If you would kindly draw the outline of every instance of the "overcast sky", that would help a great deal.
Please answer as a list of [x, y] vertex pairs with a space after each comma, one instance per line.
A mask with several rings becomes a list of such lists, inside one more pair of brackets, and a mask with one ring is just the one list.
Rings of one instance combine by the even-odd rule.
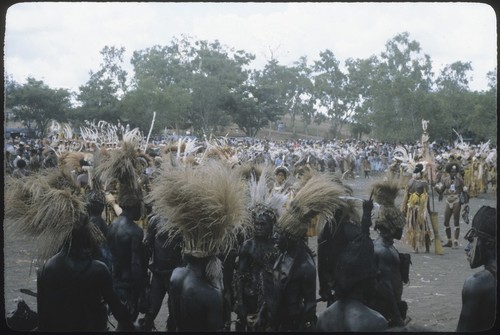
[[486, 74], [497, 67], [497, 29], [494, 9], [486, 4], [453, 2], [445, 3], [274, 3], [104, 3], [34, 2], [15, 4], [7, 10], [4, 55], [5, 74], [11, 76], [17, 83], [24, 83], [29, 75], [53, 88], [66, 88], [76, 92], [89, 78], [89, 71], [97, 71], [102, 61], [100, 53], [104, 46], [126, 47], [124, 68], [132, 75], [130, 60], [133, 52], [159, 45], [169, 45], [173, 37], [181, 38], [182, 33], [198, 40], [219, 41], [228, 47], [242, 49], [255, 55], [254, 68], [261, 69], [273, 53], [282, 65], [290, 65], [302, 56], [307, 56], [310, 65], [319, 58], [319, 52], [330, 49], [342, 65], [349, 58], [367, 58], [373, 55], [378, 56], [384, 51], [386, 43], [399, 33], [408, 32], [410, 40], [419, 41], [421, 52], [430, 56], [434, 72], [438, 74], [443, 67], [456, 61], [471, 62], [473, 68], [471, 90], [487, 90]]

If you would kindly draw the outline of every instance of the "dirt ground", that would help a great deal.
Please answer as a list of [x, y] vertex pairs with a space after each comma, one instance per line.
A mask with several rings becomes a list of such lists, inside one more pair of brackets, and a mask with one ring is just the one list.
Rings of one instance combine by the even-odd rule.
[[[436, 255], [432, 245], [430, 252], [413, 253], [404, 242], [398, 241], [394, 243], [400, 252], [411, 252], [412, 264], [410, 271], [410, 282], [404, 287], [403, 298], [408, 304], [408, 315], [411, 319], [410, 324], [415, 326], [422, 330], [444, 332], [453, 332], [456, 328], [461, 308], [461, 292], [464, 281], [468, 276], [479, 270], [471, 270], [463, 250], [466, 244], [463, 237], [470, 227], [461, 220], [460, 246], [458, 249], [444, 248], [444, 255]], [[32, 241], [20, 238], [12, 239], [4, 236], [4, 300], [5, 312], [8, 313], [15, 308], [15, 299], [20, 296], [36, 312], [36, 298], [20, 292], [20, 289], [29, 289], [36, 292], [36, 267], [31, 255], [31, 249]], [[353, 189], [354, 196], [367, 199], [372, 185], [379, 177], [374, 177], [367, 179], [361, 177], [344, 181]], [[479, 208], [485, 204], [497, 208], [497, 194], [491, 188], [488, 192], [470, 200], [470, 221]], [[440, 237], [444, 238], [444, 201], [438, 202], [437, 195], [434, 201], [435, 211], [439, 213]], [[159, 331], [165, 331], [167, 313], [166, 298], [155, 323]], [[317, 315], [327, 307], [323, 301], [317, 304]], [[315, 251], [316, 243], [315, 238], [310, 238], [309, 244]], [[401, 204], [401, 194], [396, 200], [396, 205]], [[116, 326], [116, 322], [111, 318], [111, 322]], [[114, 328], [110, 324], [110, 331]]]

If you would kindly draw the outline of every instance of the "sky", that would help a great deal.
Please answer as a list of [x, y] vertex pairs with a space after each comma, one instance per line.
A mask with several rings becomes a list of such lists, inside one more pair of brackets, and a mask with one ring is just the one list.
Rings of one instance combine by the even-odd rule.
[[217, 41], [230, 48], [241, 49], [256, 55], [251, 68], [262, 69], [272, 55], [282, 65], [290, 66], [302, 56], [307, 56], [309, 66], [318, 59], [320, 51], [331, 50], [342, 66], [348, 58], [364, 59], [384, 53], [386, 43], [400, 33], [407, 32], [410, 40], [420, 43], [421, 53], [429, 55], [436, 75], [446, 66], [457, 61], [472, 62], [470, 89], [479, 91], [488, 89], [486, 74], [497, 68], [497, 23], [494, 9], [485, 3], [465, 2], [354, 3], [350, 2], [238, 3], [211, 3], [109, 2], [105, 3], [75, 2], [28, 2], [16, 3], [7, 9], [5, 18], [4, 72], [18, 83], [24, 84], [28, 76], [41, 80], [51, 88], [64, 88], [75, 92], [89, 80], [89, 71], [97, 72], [102, 62], [101, 50], [106, 46], [125, 47], [124, 68], [131, 76], [133, 72], [130, 62], [133, 52], [153, 47], [170, 45], [173, 38], [179, 38], [183, 35], [191, 36], [196, 40]]

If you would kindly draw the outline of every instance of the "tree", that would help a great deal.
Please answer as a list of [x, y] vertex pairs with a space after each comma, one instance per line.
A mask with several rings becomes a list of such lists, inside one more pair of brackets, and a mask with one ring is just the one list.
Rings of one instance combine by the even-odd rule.
[[36, 128], [40, 133], [41, 137], [45, 136], [48, 125], [53, 120], [60, 122], [66, 121], [68, 114], [71, 109], [71, 93], [65, 89], [52, 89], [41, 81], [28, 76], [26, 84], [20, 85], [12, 81], [7, 82], [6, 93], [6, 107], [11, 109], [14, 115], [14, 120], [23, 122], [21, 123], [30, 129], [34, 123]]
[[466, 121], [469, 126], [469, 130], [473, 133], [475, 142], [483, 141], [484, 142], [490, 140], [493, 145], [497, 145], [497, 126], [498, 122], [497, 107], [497, 97], [496, 68], [494, 71], [488, 72], [487, 76], [489, 80], [488, 82], [489, 90], [482, 92], [475, 92], [469, 96], [474, 102], [474, 106], [470, 113], [467, 116]]
[[122, 100], [122, 119], [133, 127], [137, 127], [145, 131], [149, 131], [154, 113], [156, 113], [153, 133], [157, 133], [166, 128], [173, 128], [178, 129], [184, 122], [184, 116], [187, 112], [191, 103], [189, 95], [187, 91], [175, 85], [172, 85], [162, 90], [155, 86], [145, 85], [144, 82], [141, 87], [129, 91]]
[[[295, 122], [296, 116], [300, 115], [304, 125], [304, 131], [307, 135], [307, 128], [313, 121], [317, 113], [314, 107], [314, 94], [313, 90], [314, 86], [311, 77], [312, 70], [307, 66], [307, 58], [304, 56], [299, 58], [289, 70], [291, 74], [291, 77], [286, 90], [288, 99], [289, 113], [291, 117], [293, 134], [295, 134]], [[323, 118], [319, 117], [315, 119], [318, 121], [324, 120]]]
[[360, 139], [363, 134], [368, 134], [372, 131], [373, 123], [371, 117], [371, 113], [373, 110], [373, 96], [370, 91], [375, 80], [374, 77], [376, 68], [379, 66], [379, 61], [376, 56], [372, 56], [367, 59], [355, 59], [350, 58], [346, 60], [347, 73], [346, 96], [346, 103], [347, 111], [346, 116], [348, 116], [351, 122], [351, 132], [355, 137]]
[[247, 82], [249, 72], [243, 68], [251, 62], [255, 57], [251, 54], [247, 53], [243, 50], [233, 50], [221, 45], [219, 41], [215, 40], [214, 42], [202, 41], [196, 41], [192, 47], [190, 54], [194, 56], [190, 64], [189, 70], [192, 74], [190, 82], [192, 101], [189, 118], [195, 128], [200, 130], [203, 134], [210, 134], [219, 126], [227, 126], [231, 120], [229, 115], [231, 111], [227, 110], [228, 101], [233, 100], [232, 93], [240, 91], [239, 87]]
[[493, 71], [489, 71], [487, 74], [489, 91], [492, 92], [496, 92], [497, 88], [497, 72], [496, 67]]
[[[257, 70], [252, 72], [247, 82], [241, 89], [246, 93], [239, 95], [244, 99], [243, 103], [246, 107], [246, 109], [236, 109], [231, 112], [234, 122], [249, 136], [257, 134], [259, 130], [267, 125], [271, 122], [275, 122], [287, 112], [286, 98], [283, 92], [280, 77], [281, 72], [283, 68], [279, 66], [277, 60], [270, 60], [264, 67], [262, 71]], [[244, 115], [250, 112], [254, 115]], [[245, 131], [249, 128], [250, 132]], [[250, 109], [247, 109], [251, 106], [254, 106]]]
[[467, 119], [473, 109], [473, 100], [468, 87], [469, 81], [469, 77], [467, 73], [473, 69], [469, 61], [466, 63], [458, 61], [444, 67], [436, 81], [437, 91], [436, 98], [439, 108], [437, 123], [443, 136], [449, 140], [453, 139], [455, 136], [454, 130], [461, 134], [465, 133], [468, 129], [468, 124]]
[[314, 96], [317, 102], [319, 110], [325, 112], [330, 117], [331, 123], [331, 132], [334, 138], [337, 136], [346, 120], [347, 107], [345, 103], [346, 97], [346, 93], [345, 89], [347, 81], [347, 76], [340, 70], [340, 63], [336, 58], [332, 51], [326, 50], [320, 53], [320, 60], [314, 62], [314, 70], [316, 74], [314, 76]]
[[90, 77], [86, 84], [79, 87], [80, 92], [77, 98], [81, 106], [77, 110], [74, 116], [75, 119], [80, 121], [87, 120], [102, 120], [114, 123], [121, 118], [121, 109], [120, 100], [127, 91], [127, 73], [120, 67], [123, 62], [123, 55], [126, 49], [106, 46], [100, 52], [103, 58], [103, 62], [100, 69], [96, 72], [90, 71]]
[[253, 87], [242, 87], [240, 91], [233, 91], [230, 98], [226, 103], [226, 107], [229, 111], [233, 122], [237, 124], [239, 128], [244, 132], [246, 136], [255, 137], [259, 131], [261, 129], [269, 124], [269, 118], [265, 111], [264, 105], [259, 103], [258, 99], [251, 92]]
[[[135, 75], [132, 79], [131, 88], [123, 100], [124, 116], [128, 120], [136, 122], [141, 129], [149, 129], [154, 111], [156, 116], [153, 132], [169, 127], [178, 130], [186, 121], [188, 112], [192, 105], [190, 84], [189, 61], [184, 42], [174, 39], [170, 45], [164, 46], [158, 46], [134, 52], [131, 62], [134, 68]], [[135, 117], [138, 113], [142, 114], [140, 120]]]
[[474, 143], [483, 142], [490, 140], [492, 144], [496, 145], [497, 139], [497, 127], [498, 121], [496, 96], [493, 92], [490, 91], [486, 92], [477, 92], [469, 93], [474, 102], [473, 107], [468, 114], [465, 119], [468, 126], [467, 129], [473, 138], [472, 139]]
[[373, 84], [370, 90], [373, 99], [371, 104], [372, 112], [372, 119], [374, 123], [374, 135], [378, 140], [396, 142], [402, 141], [407, 142], [420, 140], [421, 132], [421, 121], [423, 113], [421, 102], [423, 97], [430, 92], [432, 84], [432, 69], [430, 57], [422, 53], [418, 42], [409, 40], [409, 34], [405, 32], [397, 35], [386, 43], [386, 49], [381, 54], [379, 63], [375, 71]]

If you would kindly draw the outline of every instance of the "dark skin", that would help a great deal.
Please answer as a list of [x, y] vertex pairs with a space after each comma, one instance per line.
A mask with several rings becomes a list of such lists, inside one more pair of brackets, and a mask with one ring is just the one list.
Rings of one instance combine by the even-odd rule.
[[143, 230], [134, 223], [134, 220], [138, 220], [141, 214], [139, 203], [135, 206], [122, 206], [123, 211], [112, 223], [109, 227], [107, 239], [112, 256], [113, 272], [113, 284], [116, 291], [122, 301], [126, 302], [130, 314], [134, 320], [138, 315], [138, 297], [143, 284], [144, 278], [143, 249], [142, 245], [143, 235]]
[[225, 327], [225, 331], [229, 331], [231, 327], [231, 314], [234, 309], [235, 296], [233, 288], [234, 274], [236, 267], [236, 261], [238, 254], [239, 244], [235, 243], [234, 247], [226, 254], [219, 255], [219, 258], [223, 260], [223, 274], [224, 296], [224, 307], [223, 311]]
[[171, 300], [170, 311], [176, 327], [173, 331], [222, 331], [224, 327], [223, 312], [223, 292], [222, 287], [211, 282], [207, 277], [205, 273], [206, 267], [211, 257], [201, 258], [197, 258], [189, 255], [185, 255], [186, 266], [177, 268], [173, 271], [170, 282], [170, 290]]
[[[336, 214], [338, 221], [342, 222], [333, 235], [329, 236], [332, 232], [326, 231], [323, 237], [325, 241], [331, 240], [332, 246], [342, 244], [342, 248], [334, 249], [336, 254], [328, 253], [326, 249], [321, 257], [329, 256], [331, 260], [325, 262], [325, 273], [331, 273], [335, 295], [333, 302], [318, 318], [317, 329], [323, 331], [381, 331], [387, 329], [388, 323], [380, 313], [369, 307], [370, 300], [375, 296], [379, 299], [387, 299], [388, 289], [378, 286], [378, 271], [375, 260], [375, 247], [370, 237], [371, 213], [373, 206], [373, 202], [369, 200], [363, 202], [363, 213], [361, 225], [349, 221], [343, 221], [340, 212]], [[325, 291], [324, 295], [331, 294]]]
[[[269, 308], [271, 329], [282, 331], [297, 331], [311, 329], [314, 325], [316, 321], [316, 268], [312, 253], [308, 248], [303, 239], [298, 240], [290, 237], [285, 234], [281, 234], [279, 244], [281, 255], [275, 265], [273, 273], [275, 287], [280, 287], [279, 291], [274, 291], [273, 297], [270, 297], [274, 306]], [[269, 299], [266, 303], [270, 303]]]
[[384, 299], [375, 299], [375, 305], [371, 307], [383, 314], [389, 321], [389, 326], [403, 326], [404, 323], [397, 305], [401, 300], [403, 288], [403, 283], [401, 275], [399, 254], [397, 250], [394, 246], [394, 238], [400, 239], [402, 235], [402, 229], [398, 229], [396, 232], [392, 233], [387, 230], [379, 228], [379, 236], [374, 242], [374, 253], [375, 259], [379, 272], [378, 282], [379, 288], [385, 292]]
[[64, 332], [77, 331], [106, 331], [107, 311], [104, 303], [108, 305], [115, 318], [120, 322], [123, 330], [135, 330], [127, 309], [120, 301], [113, 289], [111, 273], [105, 264], [94, 259], [92, 251], [88, 244], [84, 247], [73, 239], [71, 249], [67, 246], [57, 254], [48, 260], [39, 273], [37, 282], [39, 326], [38, 331], [60, 331]]
[[[428, 183], [424, 180], [423, 181], [422, 177], [420, 173], [417, 178], [412, 178], [408, 183], [408, 191], [407, 189], [408, 195], [409, 195], [413, 193], [417, 193], [419, 195], [423, 194], [424, 192], [428, 193], [429, 191], [429, 187]], [[429, 213], [431, 212], [429, 199], [428, 197], [426, 206]]]
[[[181, 252], [181, 243], [182, 239], [179, 234], [170, 241], [167, 233], [159, 233], [160, 224], [162, 219], [155, 217], [149, 221], [145, 242], [145, 246], [149, 250], [151, 261], [149, 268], [152, 274], [151, 282], [150, 301], [149, 309], [144, 318], [144, 330], [152, 330], [153, 323], [161, 308], [164, 297], [169, 291], [170, 276], [175, 268], [184, 264]], [[173, 326], [171, 324], [172, 322], [170, 314], [167, 320], [167, 330], [171, 330]]]
[[[342, 211], [338, 211], [335, 215], [335, 221], [341, 223], [335, 227], [331, 222], [328, 222], [318, 236], [318, 275], [320, 286], [319, 294], [324, 301], [327, 301], [327, 306], [329, 306], [338, 298], [352, 297], [353, 294], [359, 295], [359, 299], [364, 300], [364, 296], [363, 289], [357, 290], [353, 290], [353, 288], [363, 283], [369, 278], [374, 278], [376, 269], [373, 260], [373, 243], [370, 237], [371, 213], [373, 206], [373, 201], [365, 201], [363, 204], [363, 217], [361, 225], [346, 220]], [[362, 256], [356, 252], [356, 248], [364, 245], [364, 253]], [[349, 269], [345, 268], [349, 263]], [[335, 296], [331, 293], [335, 290]]]
[[385, 331], [387, 328], [387, 322], [381, 314], [370, 308], [357, 299], [353, 298], [346, 298], [338, 300], [326, 309], [323, 313], [319, 315], [316, 327], [317, 331], [330, 332], [370, 332]]
[[[239, 251], [237, 276], [239, 279], [239, 288], [240, 288], [238, 300], [240, 301], [238, 308], [238, 316], [241, 323], [241, 327], [246, 328], [246, 318], [248, 314], [256, 314], [262, 306], [264, 299], [261, 278], [263, 272], [268, 273], [272, 271], [272, 267], [276, 259], [278, 250], [274, 247], [274, 242], [271, 237], [273, 228], [273, 220], [264, 216], [254, 220], [255, 234], [253, 238], [245, 241]], [[258, 329], [253, 330], [264, 330], [267, 325], [263, 321]]]
[[[100, 204], [95, 202], [92, 202], [87, 206], [89, 214], [89, 219], [90, 223], [98, 227], [101, 232], [106, 239], [107, 236], [108, 226], [102, 217], [102, 213], [104, 208], [104, 204]], [[112, 270], [111, 255], [107, 242], [100, 246], [101, 250], [98, 259], [105, 263], [111, 271]]]
[[[463, 180], [457, 172], [458, 171], [451, 171], [448, 176], [443, 177], [443, 183], [445, 188], [443, 193], [448, 196], [448, 200], [452, 199], [457, 196], [462, 192], [463, 192], [464, 182]], [[455, 227], [459, 227], [461, 205], [458, 200], [451, 209], [448, 205], [445, 207], [444, 222], [445, 228], [449, 231], [451, 217], [453, 217], [453, 222]], [[443, 195], [439, 194], [439, 200], [441, 201]], [[454, 185], [454, 191], [451, 185]], [[456, 235], [455, 238], [459, 238]]]
[[333, 289], [335, 273], [335, 270], [339, 255], [348, 242], [347, 238], [333, 238], [336, 237], [344, 236], [345, 232], [345, 226], [340, 227], [338, 231], [334, 232], [334, 228], [333, 223], [329, 221], [325, 225], [318, 236], [318, 268], [319, 290], [319, 294], [322, 300], [327, 302], [327, 307], [331, 305], [334, 301]]
[[[496, 318], [496, 288], [497, 282], [496, 273], [497, 269], [496, 258], [496, 245], [492, 242], [487, 242], [480, 237], [475, 242], [471, 239], [465, 250], [468, 256], [472, 269], [482, 265], [484, 269], [468, 277], [464, 283], [462, 291], [462, 307], [459, 320], [457, 327], [457, 332], [468, 331], [483, 331], [491, 329], [494, 326]], [[472, 260], [471, 252], [474, 248], [473, 243], [477, 243], [476, 247], [480, 253], [480, 256]]]

